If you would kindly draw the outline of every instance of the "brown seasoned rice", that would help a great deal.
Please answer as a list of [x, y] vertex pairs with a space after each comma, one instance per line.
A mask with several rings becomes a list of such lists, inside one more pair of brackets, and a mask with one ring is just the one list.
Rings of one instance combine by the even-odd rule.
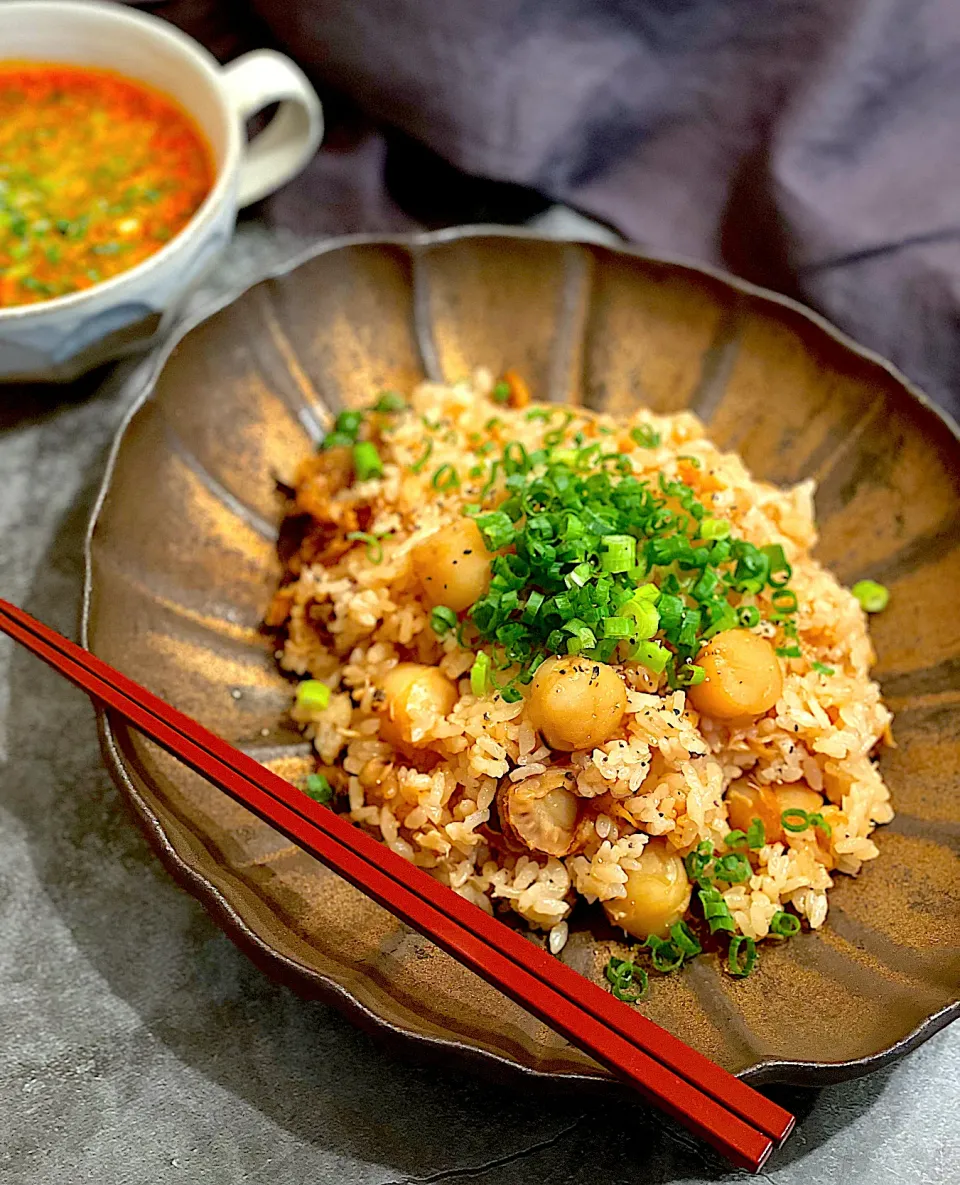
[[[853, 875], [878, 854], [871, 832], [892, 818], [889, 793], [872, 758], [892, 720], [869, 673], [874, 657], [863, 611], [855, 597], [810, 556], [816, 539], [812, 481], [783, 490], [753, 479], [737, 456], [718, 451], [693, 415], [656, 416], [640, 409], [627, 422], [575, 408], [569, 432], [607, 430], [623, 443], [631, 426], [648, 425], [661, 436], [658, 447], [628, 451], [639, 477], [685, 474], [678, 457], [696, 457], [709, 481], [710, 512], [727, 519], [738, 536], [759, 546], [781, 543], [792, 567], [804, 659], [782, 658], [783, 691], [775, 707], [755, 721], [728, 723], [696, 714], [683, 690], [668, 690], [642, 666], [621, 666], [629, 702], [620, 735], [598, 747], [569, 755], [577, 796], [589, 802], [590, 835], [578, 853], [563, 858], [513, 850], [500, 841], [495, 799], [501, 780], [516, 785], [551, 768], [556, 757], [524, 716], [525, 703], [472, 694], [469, 674], [476, 653], [458, 644], [454, 630], [438, 640], [411, 559], [412, 550], [477, 499], [480, 480], [443, 492], [432, 487], [431, 474], [447, 463], [464, 472], [485, 440], [538, 447], [548, 426], [519, 409], [491, 403], [492, 375], [482, 371], [451, 386], [424, 382], [409, 395], [409, 411], [397, 416], [378, 441], [383, 477], [336, 486], [312, 457], [291, 480], [296, 492], [295, 513], [325, 526], [296, 556], [271, 621], [284, 629], [281, 665], [288, 672], [325, 682], [333, 693], [325, 710], [294, 708], [294, 717], [315, 746], [319, 767], [342, 795], [343, 810], [395, 850], [489, 912], [506, 907], [544, 931], [555, 954], [567, 939], [566, 919], [578, 895], [592, 902], [616, 900], [650, 836], [662, 836], [681, 856], [705, 839], [721, 850], [728, 829], [724, 791], [747, 773], [757, 784], [803, 784], [825, 796], [832, 830], [819, 852], [809, 832], [767, 844], [756, 855], [752, 878], [722, 893], [741, 933], [757, 940], [767, 936], [773, 915], [788, 905], [814, 929], [823, 924], [835, 872]], [[420, 760], [380, 739], [379, 691], [388, 672], [402, 660], [434, 665], [458, 685], [459, 698], [447, 716], [426, 715], [413, 721]], [[373, 562], [363, 541], [346, 542], [346, 533], [358, 530], [381, 538], [382, 561]], [[430, 432], [430, 464], [415, 472]], [[833, 670], [829, 676], [812, 669], [811, 658]], [[769, 636], [773, 627], [763, 621], [754, 632]]]

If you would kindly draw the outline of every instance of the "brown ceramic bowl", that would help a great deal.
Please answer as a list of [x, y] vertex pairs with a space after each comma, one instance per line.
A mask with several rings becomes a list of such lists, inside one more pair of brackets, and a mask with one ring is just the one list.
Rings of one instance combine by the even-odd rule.
[[[643, 1008], [648, 1015], [729, 1069], [755, 1081], [830, 1082], [864, 1073], [915, 1046], [955, 1016], [960, 968], [960, 538], [960, 444], [956, 430], [891, 367], [791, 301], [695, 265], [509, 232], [455, 231], [409, 239], [344, 239], [263, 283], [181, 336], [118, 436], [90, 533], [84, 630], [91, 649], [238, 745], [290, 775], [305, 768], [306, 750], [287, 715], [291, 693], [259, 624], [278, 577], [275, 540], [280, 512], [273, 481], [313, 447], [329, 408], [362, 404], [379, 388], [408, 389], [424, 375], [454, 379], [478, 364], [519, 369], [539, 398], [620, 410], [642, 401], [660, 413], [692, 408], [721, 446], [738, 451], [757, 476], [776, 482], [818, 479], [819, 556], [846, 584], [868, 575], [892, 587], [891, 607], [873, 621], [879, 677], [896, 718], [897, 746], [882, 758], [898, 817], [877, 835], [881, 855], [856, 880], [840, 876], [825, 929], [764, 950], [759, 971], [742, 983], [721, 974], [714, 956], [700, 957], [683, 974], [656, 982]], [[300, 991], [329, 999], [363, 1025], [509, 1074], [594, 1086], [612, 1081], [596, 1064], [119, 721], [102, 721], [105, 756], [166, 865], [262, 966]], [[596, 980], [615, 944], [595, 911], [581, 910], [562, 958]]]

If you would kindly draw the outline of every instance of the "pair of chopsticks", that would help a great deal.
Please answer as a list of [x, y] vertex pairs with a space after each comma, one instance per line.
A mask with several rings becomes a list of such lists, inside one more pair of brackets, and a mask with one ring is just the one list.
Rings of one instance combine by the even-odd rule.
[[554, 1029], [738, 1165], [756, 1173], [794, 1128], [793, 1116], [630, 1007], [369, 836], [115, 669], [0, 598], [0, 628], [103, 705], [120, 714], [143, 733]]

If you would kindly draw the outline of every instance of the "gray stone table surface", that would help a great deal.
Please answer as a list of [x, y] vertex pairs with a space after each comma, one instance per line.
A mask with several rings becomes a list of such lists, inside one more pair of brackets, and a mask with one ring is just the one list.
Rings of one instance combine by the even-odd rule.
[[[101, 763], [93, 712], [85, 697], [5, 640], [0, 645], [0, 1181], [5, 1185], [102, 1185], [363, 1183], [460, 1181], [488, 1185], [528, 1182], [707, 1182], [743, 1178], [659, 1116], [631, 1100], [558, 1097], [539, 1087], [508, 1093], [455, 1070], [423, 1069], [387, 1053], [322, 1004], [303, 1001], [264, 977], [224, 937], [197, 903], [171, 881], [151, 853]], [[57, 391], [0, 389], [0, 592], [75, 637], [82, 578], [82, 539], [109, 441], [130, 396], [137, 365], [124, 364], [113, 375]], [[939, 1185], [960, 1180], [960, 1025], [940, 1034], [897, 1066], [863, 1080], [814, 1092], [785, 1090], [778, 1096], [800, 1116], [799, 1130], [764, 1175], [779, 1185]], [[211, 285], [225, 291], [298, 244], [247, 225]]]

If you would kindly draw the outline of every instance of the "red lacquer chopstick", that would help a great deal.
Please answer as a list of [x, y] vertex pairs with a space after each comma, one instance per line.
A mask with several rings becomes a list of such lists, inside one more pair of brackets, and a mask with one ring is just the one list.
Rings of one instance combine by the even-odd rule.
[[257, 763], [103, 662], [0, 599], [0, 627], [98, 699], [118, 711], [146, 733], [367, 893], [590, 1053], [744, 1167], [758, 1168], [769, 1153], [772, 1140], [781, 1142], [793, 1126], [792, 1116], [575, 972], [477, 908]]

